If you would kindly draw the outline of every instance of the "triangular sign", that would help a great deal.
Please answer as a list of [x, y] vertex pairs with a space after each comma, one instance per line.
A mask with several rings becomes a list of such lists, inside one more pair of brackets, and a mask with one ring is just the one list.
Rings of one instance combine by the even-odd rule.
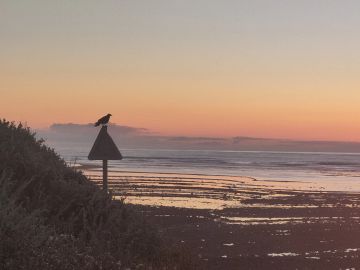
[[88, 156], [89, 161], [90, 160], [121, 160], [122, 156], [116, 145], [110, 136], [107, 132], [107, 126], [103, 126], [100, 131]]

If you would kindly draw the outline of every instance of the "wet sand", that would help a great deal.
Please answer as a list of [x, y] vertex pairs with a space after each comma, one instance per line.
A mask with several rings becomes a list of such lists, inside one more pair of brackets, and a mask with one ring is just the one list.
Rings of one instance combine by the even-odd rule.
[[[163, 235], [172, 239], [180, 245], [188, 248], [194, 252], [204, 264], [204, 269], [356, 269], [360, 267], [360, 194], [353, 192], [335, 192], [315, 183], [282, 181], [258, 181], [252, 178], [244, 177], [141, 173], [129, 172], [110, 172], [109, 186], [116, 198], [123, 198], [135, 208], [143, 213], [149, 221], [159, 227]], [[96, 183], [101, 183], [101, 173], [95, 169], [84, 172]]]

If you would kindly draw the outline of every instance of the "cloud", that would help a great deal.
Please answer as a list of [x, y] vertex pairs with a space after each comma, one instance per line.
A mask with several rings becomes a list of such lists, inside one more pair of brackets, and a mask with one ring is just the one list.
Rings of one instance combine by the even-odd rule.
[[[68, 133], [75, 134], [77, 133], [84, 134], [84, 132], [88, 132], [93, 133], [98, 131], [98, 128], [95, 128], [93, 124], [79, 124], [69, 123], [63, 124], [55, 123], [50, 126], [49, 129], [50, 132], [63, 133]], [[124, 135], [135, 135], [133, 134], [140, 135], [145, 134], [149, 132], [147, 129], [143, 128], [138, 128], [126, 126], [123, 126], [115, 124], [109, 124], [110, 127], [114, 133]]]
[[176, 136], [174, 137], [167, 137], [169, 141], [186, 142], [192, 141], [193, 142], [197, 141], [200, 142], [204, 143], [205, 142], [209, 143], [210, 142], [217, 142], [215, 143], [221, 142], [226, 140], [225, 138], [221, 138], [205, 137], [190, 137], [180, 136]]
[[[141, 148], [164, 149], [183, 149], [206, 150], [222, 150], [245, 151], [285, 151], [308, 152], [360, 152], [360, 143], [354, 142], [313, 141], [298, 141], [281, 139], [258, 138], [239, 136], [231, 138], [209, 137], [171, 136], [162, 136], [143, 128], [124, 126], [114, 124], [110, 124], [108, 129], [109, 133], [117, 144], [122, 148]], [[68, 146], [86, 145], [90, 149], [100, 129], [95, 127], [91, 124], [77, 124], [73, 123], [61, 124], [57, 123], [52, 125], [46, 130], [38, 130], [38, 136], [44, 138], [50, 145], [61, 144]]]

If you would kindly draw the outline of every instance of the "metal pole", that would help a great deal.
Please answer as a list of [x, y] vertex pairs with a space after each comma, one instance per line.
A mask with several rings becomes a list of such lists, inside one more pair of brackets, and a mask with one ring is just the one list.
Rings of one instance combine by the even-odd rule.
[[103, 189], [107, 194], [108, 190], [108, 160], [103, 160]]

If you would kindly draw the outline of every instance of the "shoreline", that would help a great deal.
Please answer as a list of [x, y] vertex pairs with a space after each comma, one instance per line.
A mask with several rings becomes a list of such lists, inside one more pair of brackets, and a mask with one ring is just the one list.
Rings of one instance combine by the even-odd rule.
[[[257, 179], [252, 177], [240, 175], [232, 175], [212, 174], [205, 174], [189, 173], [181, 172], [183, 173], [177, 172], [160, 172], [144, 171], [140, 171], [122, 170], [120, 171], [118, 170], [114, 172], [117, 173], [137, 173], [146, 174], [167, 175], [190, 175], [199, 176], [220, 177], [240, 177], [252, 179], [254, 181], [258, 181]], [[95, 171], [102, 170], [102, 165], [94, 165], [82, 164], [78, 164], [75, 168], [84, 171]], [[108, 167], [111, 168], [111, 166]], [[271, 181], [273, 180], [268, 180]]]
[[[109, 177], [112, 177], [128, 175], [128, 176], [141, 175], [151, 178], [160, 177], [180, 177], [184, 179], [194, 176], [194, 177], [206, 179], [211, 179], [218, 178], [219, 182], [225, 179], [236, 179], [233, 181], [243, 181], [240, 179], [246, 179], [247, 183], [251, 181], [254, 186], [267, 187], [273, 189], [300, 190], [298, 191], [312, 190], [337, 192], [360, 193], [360, 178], [356, 175], [347, 175], [331, 174], [332, 178], [326, 178], [330, 175], [325, 173], [322, 177], [309, 175], [305, 177], [295, 178], [287, 178], [283, 177], [275, 178], [272, 177], [268, 178], [263, 176], [261, 177], [252, 176], [248, 171], [244, 171], [244, 174], [235, 174], [203, 173], [196, 173], [184, 171], [169, 171], [171, 172], [157, 170], [120, 170], [116, 166], [109, 166]], [[102, 166], [99, 164], [78, 164], [75, 169], [83, 171], [88, 175], [91, 174], [98, 178], [101, 174]]]

